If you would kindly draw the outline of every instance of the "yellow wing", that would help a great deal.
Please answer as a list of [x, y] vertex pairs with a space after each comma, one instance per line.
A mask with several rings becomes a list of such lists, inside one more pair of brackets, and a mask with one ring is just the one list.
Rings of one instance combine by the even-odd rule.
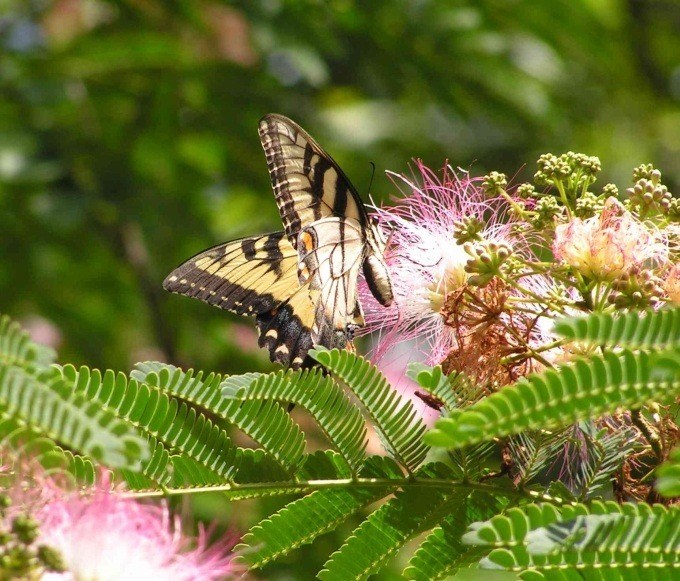
[[170, 273], [163, 283], [165, 290], [196, 298], [207, 303], [238, 314], [256, 316], [260, 333], [259, 346], [267, 347], [272, 360], [295, 367], [300, 365], [312, 345], [311, 328], [314, 322], [314, 307], [308, 288], [301, 286], [297, 277], [298, 255], [283, 233], [279, 232], [260, 236], [240, 239], [216, 246], [195, 256]]

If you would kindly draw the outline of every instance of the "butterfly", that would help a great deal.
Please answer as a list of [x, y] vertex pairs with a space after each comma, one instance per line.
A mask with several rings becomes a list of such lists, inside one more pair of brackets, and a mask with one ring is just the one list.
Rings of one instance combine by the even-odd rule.
[[259, 134], [265, 154], [275, 198], [284, 227], [283, 231], [230, 241], [201, 252], [172, 271], [162, 284], [166, 290], [195, 298], [231, 312], [255, 317], [259, 333], [259, 345], [269, 350], [271, 360], [296, 369], [302, 366], [310, 348], [316, 345], [344, 348], [365, 321], [357, 295], [358, 276], [361, 269], [372, 295], [384, 306], [389, 306], [393, 300], [392, 286], [384, 254], [388, 242], [384, 232], [370, 217], [355, 188], [334, 160], [296, 123], [282, 115], [268, 114], [259, 121]]

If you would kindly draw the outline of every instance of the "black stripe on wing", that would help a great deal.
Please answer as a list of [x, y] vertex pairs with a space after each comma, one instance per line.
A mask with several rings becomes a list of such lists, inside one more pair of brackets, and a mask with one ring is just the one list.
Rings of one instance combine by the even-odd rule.
[[240, 239], [216, 246], [193, 257], [171, 272], [163, 282], [163, 287], [168, 291], [196, 298], [211, 305], [243, 315], [255, 315], [271, 310], [287, 299], [300, 288], [297, 278], [297, 254], [285, 237], [283, 231], [262, 236]]
[[300, 286], [297, 275], [298, 255], [282, 232], [237, 240], [219, 245], [200, 253], [170, 273], [163, 283], [164, 288], [172, 292], [195, 298], [207, 303], [236, 313], [255, 316], [259, 333], [259, 346], [268, 348], [271, 360], [295, 368], [301, 366], [313, 344], [311, 336], [314, 309], [308, 288]]
[[261, 118], [259, 132], [266, 157], [273, 190], [288, 239], [297, 248], [297, 236], [300, 230], [314, 221], [330, 216], [355, 218], [365, 228], [367, 224], [366, 211], [358, 194], [348, 178], [334, 160], [304, 130], [291, 120], [281, 115], [271, 114]]

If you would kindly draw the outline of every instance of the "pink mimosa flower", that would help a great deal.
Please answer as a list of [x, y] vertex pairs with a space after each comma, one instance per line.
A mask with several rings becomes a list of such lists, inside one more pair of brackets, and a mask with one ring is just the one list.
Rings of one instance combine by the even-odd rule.
[[201, 531], [196, 542], [182, 534], [179, 518], [171, 516], [166, 504], [145, 504], [124, 496], [111, 489], [106, 478], [87, 495], [63, 491], [45, 477], [39, 477], [41, 492], [38, 500], [33, 499], [29, 514], [39, 525], [40, 535], [37, 542], [51, 547], [61, 552], [67, 572], [46, 574], [42, 578], [50, 580], [83, 579], [105, 581], [136, 579], [155, 581], [191, 581], [198, 580], [215, 581], [229, 577], [235, 572], [229, 552], [235, 539], [209, 546], [206, 531]]
[[585, 220], [574, 218], [570, 222], [556, 226], [553, 250], [556, 258], [570, 265], [586, 277], [600, 281], [611, 281], [650, 261], [661, 262], [666, 256], [666, 246], [661, 242], [660, 237], [637, 219], [613, 197], [607, 200], [601, 214]]
[[[386, 256], [392, 279], [394, 300], [390, 307], [384, 308], [373, 299], [365, 284], [360, 285], [360, 298], [365, 310], [366, 325], [364, 332], [378, 331], [378, 338], [371, 357], [381, 366], [393, 366], [397, 346], [409, 341], [411, 348], [409, 360], [434, 365], [439, 364], [456, 349], [466, 350], [464, 335], [476, 326], [470, 319], [461, 323], [452, 321], [451, 311], [460, 308], [456, 315], [475, 317], [473, 310], [463, 312], [474, 299], [476, 293], [491, 301], [514, 293], [501, 284], [492, 284], [482, 288], [469, 285], [470, 277], [465, 268], [471, 256], [454, 238], [464, 220], [476, 219], [484, 226], [479, 235], [484, 243], [504, 246], [521, 255], [528, 255], [527, 243], [511, 235], [511, 226], [504, 219], [509, 204], [502, 198], [487, 199], [479, 181], [462, 172], [458, 174], [446, 166], [441, 177], [418, 162], [417, 167], [420, 177], [412, 179], [396, 175], [409, 190], [394, 206], [375, 209], [374, 217], [383, 228], [392, 232]], [[509, 321], [502, 306], [497, 319], [513, 325], [518, 321]], [[461, 364], [468, 365], [475, 356], [467, 352]], [[532, 332], [526, 328], [526, 316], [519, 333], [526, 335]]]

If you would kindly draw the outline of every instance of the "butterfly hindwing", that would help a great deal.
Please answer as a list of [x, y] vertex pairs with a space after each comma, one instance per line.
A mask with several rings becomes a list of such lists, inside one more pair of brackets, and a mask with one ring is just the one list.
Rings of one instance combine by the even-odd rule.
[[318, 296], [315, 301], [314, 322], [312, 329], [312, 338], [317, 343], [328, 346], [338, 346], [346, 340], [350, 324], [357, 326], [363, 325], [363, 318], [357, 300], [357, 284], [359, 271], [362, 265], [365, 246], [360, 225], [356, 220], [332, 216], [319, 220], [304, 228], [300, 231], [298, 246], [301, 252], [299, 277], [301, 282], [308, 282], [311, 292], [317, 291]]
[[273, 189], [287, 236], [297, 250], [297, 237], [302, 228], [325, 217], [334, 216], [352, 218], [365, 227], [367, 220], [365, 209], [354, 187], [333, 159], [297, 124], [282, 116], [272, 114], [266, 116], [260, 121], [259, 132], [266, 157]]
[[257, 325], [259, 333], [259, 345], [269, 350], [271, 360], [295, 368], [300, 368], [309, 350], [314, 344], [312, 337], [312, 326], [314, 322], [314, 306], [305, 288], [298, 291], [287, 300], [271, 310], [257, 315]]

